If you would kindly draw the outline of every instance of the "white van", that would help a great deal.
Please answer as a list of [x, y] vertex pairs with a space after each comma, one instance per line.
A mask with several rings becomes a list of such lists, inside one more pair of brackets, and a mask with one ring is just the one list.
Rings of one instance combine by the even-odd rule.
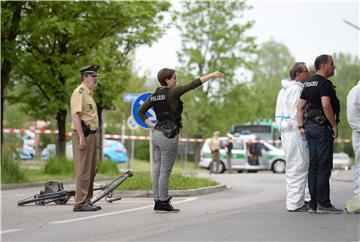
[[[237, 170], [238, 172], [245, 171], [255, 172], [261, 170], [271, 170], [275, 173], [284, 173], [286, 164], [285, 159], [285, 154], [284, 150], [275, 147], [269, 143], [263, 141], [259, 141], [259, 145], [261, 150], [261, 155], [259, 159], [258, 165], [251, 165], [249, 162], [246, 150], [247, 145], [253, 138], [246, 137], [246, 135], [242, 136], [232, 138], [233, 143], [232, 158], [232, 170]], [[203, 146], [201, 150], [201, 158], [199, 166], [203, 168], [209, 169], [212, 162], [212, 155], [208, 144], [209, 144], [210, 139], [206, 139]], [[227, 169], [226, 154], [225, 144], [226, 144], [228, 137], [220, 137], [220, 158], [219, 173], [223, 173]]]

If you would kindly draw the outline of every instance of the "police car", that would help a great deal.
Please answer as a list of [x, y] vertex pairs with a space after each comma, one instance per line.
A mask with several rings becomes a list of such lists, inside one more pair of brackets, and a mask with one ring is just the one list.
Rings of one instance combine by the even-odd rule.
[[[255, 135], [242, 135], [237, 137], [233, 137], [232, 164], [232, 170], [236, 170], [239, 172], [246, 171], [251, 172], [255, 172], [261, 170], [271, 170], [275, 173], [285, 173], [285, 154], [284, 150], [275, 147], [269, 143], [265, 141], [258, 141], [258, 146], [261, 150], [261, 155], [257, 165], [251, 165], [249, 162], [247, 147], [248, 147], [248, 143], [255, 141]], [[212, 164], [212, 155], [208, 144], [209, 144], [210, 139], [206, 139], [203, 146], [201, 150], [201, 158], [199, 166], [203, 168], [209, 169]], [[227, 169], [226, 154], [226, 148], [225, 148], [228, 137], [220, 137], [220, 163], [218, 172], [223, 173]]]

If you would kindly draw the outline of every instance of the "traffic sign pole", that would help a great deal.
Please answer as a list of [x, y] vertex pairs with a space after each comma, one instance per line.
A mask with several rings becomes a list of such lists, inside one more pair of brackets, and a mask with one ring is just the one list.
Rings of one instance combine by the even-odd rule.
[[[131, 142], [131, 157], [130, 161], [133, 162], [134, 158], [134, 149], [135, 151], [134, 143], [134, 139], [132, 139]], [[131, 130], [131, 136], [134, 136], [134, 130]], [[130, 163], [128, 168], [130, 169]]]
[[[151, 139], [152, 141], [152, 131], [151, 127], [144, 122], [138, 115], [137, 113], [140, 107], [143, 103], [147, 101], [147, 99], [153, 94], [149, 92], [145, 92], [147, 93], [140, 94], [133, 103], [132, 108], [132, 115], [137, 124], [141, 127], [145, 129], [149, 129], [150, 142], [149, 143], [150, 164], [150, 178], [152, 181], [153, 174], [152, 176], [153, 164], [153, 149]], [[153, 108], [150, 108], [146, 113], [146, 115], [153, 124], [156, 124], [157, 121], [155, 112]]]

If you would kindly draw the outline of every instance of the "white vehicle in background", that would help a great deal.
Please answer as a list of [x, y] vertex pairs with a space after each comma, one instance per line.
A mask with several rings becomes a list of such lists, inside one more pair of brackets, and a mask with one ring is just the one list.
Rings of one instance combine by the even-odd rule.
[[349, 170], [351, 169], [352, 161], [348, 154], [343, 152], [339, 153], [334, 153], [333, 156], [333, 169], [340, 169]]
[[[232, 170], [254, 172], [261, 170], [271, 170], [275, 173], [284, 173], [286, 164], [285, 159], [285, 154], [284, 150], [277, 148], [269, 143], [265, 141], [258, 141], [262, 156], [259, 157], [259, 165], [251, 165], [248, 158], [246, 149], [247, 143], [255, 140], [255, 135], [242, 135], [237, 137], [233, 137], [232, 164]], [[208, 145], [210, 139], [206, 139], [201, 150], [201, 158], [199, 166], [203, 168], [209, 169], [212, 164], [212, 155], [210, 149]], [[225, 144], [226, 144], [228, 137], [220, 137], [220, 158], [219, 173], [223, 173], [227, 169], [226, 154]]]

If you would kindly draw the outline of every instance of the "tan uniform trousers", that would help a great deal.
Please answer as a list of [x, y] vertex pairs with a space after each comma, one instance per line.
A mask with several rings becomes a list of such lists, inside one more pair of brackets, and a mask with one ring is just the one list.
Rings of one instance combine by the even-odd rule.
[[74, 207], [76, 208], [80, 207], [84, 205], [90, 201], [93, 195], [93, 185], [95, 174], [96, 165], [97, 149], [97, 134], [90, 134], [86, 138], [87, 147], [81, 151], [79, 148], [79, 137], [77, 133], [73, 131], [72, 139], [73, 155], [74, 159], [75, 175], [76, 188], [75, 201]]
[[215, 173], [219, 172], [220, 158], [220, 154], [219, 150], [214, 150], [216, 151], [212, 151], [212, 159], [213, 161], [212, 166], [210, 170], [210, 172], [217, 172]]

